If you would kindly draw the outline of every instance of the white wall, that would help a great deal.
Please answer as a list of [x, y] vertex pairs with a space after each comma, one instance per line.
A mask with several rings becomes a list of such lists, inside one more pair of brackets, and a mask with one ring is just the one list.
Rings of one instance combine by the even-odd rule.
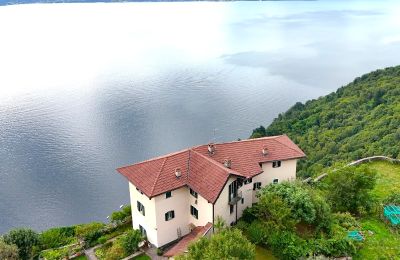
[[[132, 224], [134, 229], [139, 229], [139, 224], [145, 228], [147, 233], [147, 237], [150, 243], [157, 245], [158, 243], [157, 236], [157, 232], [156, 213], [155, 200], [154, 198], [150, 200], [147, 196], [137, 191], [135, 186], [131, 183], [129, 183], [130, 198], [132, 211]], [[137, 207], [137, 201], [143, 204], [145, 208], [145, 216], [143, 216], [141, 212], [138, 212]]]
[[[190, 194], [187, 187], [184, 187], [171, 191], [171, 198], [166, 198], [165, 193], [155, 197], [156, 212], [157, 232], [158, 238], [158, 242], [157, 246], [159, 247], [177, 239], [178, 239], [178, 229], [180, 228], [182, 237], [190, 232], [188, 222], [189, 224], [189, 217], [190, 213], [189, 204], [189, 198]], [[165, 213], [172, 210], [174, 210], [175, 217], [169, 221], [165, 221]]]
[[216, 220], [217, 216], [221, 216], [225, 221], [228, 226], [229, 226], [231, 222], [235, 222], [236, 220], [236, 208], [231, 215], [230, 213], [229, 196], [229, 186], [233, 181], [237, 179], [237, 177], [235, 177], [231, 176], [228, 180], [220, 195], [215, 203], [214, 208], [214, 215], [215, 219], [213, 220]]
[[[189, 189], [188, 188], [189, 203], [187, 211], [188, 211], [189, 219], [189, 223], [193, 224], [196, 226], [205, 226], [208, 222], [212, 223], [212, 207], [213, 207], [212, 203], [210, 203], [199, 194], [197, 199], [189, 193]], [[198, 210], [198, 219], [197, 219], [193, 216], [190, 213], [190, 204]], [[197, 205], [196, 203], [197, 200]]]
[[[261, 187], [264, 187], [269, 184], [273, 182], [274, 179], [278, 179], [279, 182], [292, 180], [296, 180], [296, 168], [297, 160], [295, 159], [289, 160], [281, 161], [281, 166], [276, 168], [272, 168], [272, 162], [263, 163], [262, 165], [263, 173], [258, 175], [253, 178], [253, 183], [257, 182], [261, 182]], [[253, 191], [252, 198], [253, 196], [253, 204], [259, 200], [256, 198], [256, 191]]]
[[[205, 226], [208, 222], [212, 223], [212, 204], [208, 202], [198, 193], [197, 204], [195, 202], [196, 199], [190, 194], [188, 187], [184, 187], [171, 191], [171, 198], [166, 198], [165, 193], [158, 195], [150, 200], [147, 196], [137, 191], [135, 186], [130, 183], [129, 185], [132, 211], [132, 216], [133, 228], [139, 229], [139, 224], [145, 228], [149, 242], [158, 247], [160, 247], [174, 240], [178, 239], [178, 228], [180, 228], [182, 237], [190, 232], [190, 224], [197, 226]], [[165, 221], [165, 213], [172, 210], [174, 210], [175, 217], [169, 221]], [[137, 201], [141, 202], [145, 208], [145, 217], [137, 210]], [[198, 219], [194, 218], [190, 213], [190, 205], [193, 205], [198, 211]]]

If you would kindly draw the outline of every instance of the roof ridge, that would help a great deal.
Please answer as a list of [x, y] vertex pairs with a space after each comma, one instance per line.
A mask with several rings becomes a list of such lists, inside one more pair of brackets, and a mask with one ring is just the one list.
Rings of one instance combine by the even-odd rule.
[[155, 188], [160, 176], [163, 169], [167, 160], [170, 157], [166, 157], [163, 162], [158, 173], [154, 182], [153, 185], [151, 192], [151, 196], [153, 193]]
[[[270, 139], [275, 139], [283, 136], [287, 136], [284, 134], [281, 135], [269, 136], [268, 136], [257, 138], [251, 138], [243, 140], [228, 141], [228, 142], [214, 143], [212, 143], [216, 145], [229, 144], [233, 143], [248, 142], [261, 140]], [[202, 145], [193, 146], [189, 149], [194, 149], [199, 147], [207, 145], [208, 144], [200, 144]]]
[[165, 158], [166, 158], [182, 153], [187, 151], [191, 149], [187, 148], [185, 148], [185, 149], [175, 152], [173, 152], [163, 155], [149, 159], [135, 163], [129, 165], [121, 166], [123, 167], [119, 167], [115, 170], [126, 168], [129, 167], [133, 165], [139, 165], [141, 164], [150, 162]]
[[[281, 144], [294, 151], [297, 153], [299, 153], [301, 152], [283, 143], [276, 139], [273, 140]], [[290, 138], [289, 140], [291, 141]]]
[[211, 158], [208, 157], [194, 150], [191, 150], [195, 153], [212, 163], [218, 167], [224, 170], [225, 171], [229, 174], [233, 173], [234, 174], [241, 176], [245, 175], [234, 170], [224, 167], [223, 165], [216, 161]]

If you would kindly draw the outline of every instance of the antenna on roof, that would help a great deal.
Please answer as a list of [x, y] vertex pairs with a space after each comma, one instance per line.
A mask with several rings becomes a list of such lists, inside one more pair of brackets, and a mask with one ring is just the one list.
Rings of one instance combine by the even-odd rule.
[[213, 142], [216, 142], [216, 131], [219, 129], [215, 128], [213, 130]]

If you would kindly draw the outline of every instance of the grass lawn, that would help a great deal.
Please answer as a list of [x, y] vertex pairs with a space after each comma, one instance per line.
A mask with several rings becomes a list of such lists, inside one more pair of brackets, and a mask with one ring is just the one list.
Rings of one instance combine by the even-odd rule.
[[[364, 218], [360, 220], [363, 231], [371, 230], [374, 234], [370, 235], [365, 231], [366, 237], [361, 250], [353, 259], [399, 259], [400, 253], [400, 234], [395, 233], [387, 224], [378, 217], [372, 216], [368, 218]], [[373, 193], [381, 200], [394, 192], [400, 192], [400, 165], [392, 164], [388, 162], [372, 162], [374, 163], [369, 163], [370, 167], [377, 170], [378, 174], [377, 183]]]
[[256, 253], [255, 260], [276, 260], [277, 258], [273, 255], [271, 251], [260, 246], [256, 246]]
[[371, 168], [377, 170], [378, 176], [376, 186], [373, 192], [379, 199], [383, 199], [389, 195], [394, 192], [400, 192], [400, 164], [393, 164], [388, 162], [382, 161], [370, 163], [369, 164]]
[[141, 254], [141, 255], [134, 257], [133, 260], [151, 260], [151, 259], [148, 255], [144, 254]]
[[75, 258], [71, 259], [74, 260], [87, 260], [87, 257], [84, 255], [80, 255], [82, 256], [79, 256]]

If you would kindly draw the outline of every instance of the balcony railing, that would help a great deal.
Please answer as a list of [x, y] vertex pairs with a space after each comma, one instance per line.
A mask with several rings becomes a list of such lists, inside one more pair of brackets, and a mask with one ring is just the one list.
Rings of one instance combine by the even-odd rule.
[[236, 195], [235, 197], [234, 195], [234, 197], [230, 199], [229, 204], [230, 205], [234, 205], [239, 201], [242, 199], [242, 191], [238, 191]]

